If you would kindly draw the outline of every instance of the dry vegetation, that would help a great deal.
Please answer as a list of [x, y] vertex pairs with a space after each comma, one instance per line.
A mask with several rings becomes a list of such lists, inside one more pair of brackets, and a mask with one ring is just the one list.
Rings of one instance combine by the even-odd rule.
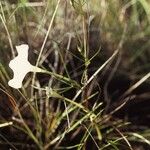
[[[89, 150], [146, 150], [150, 149], [150, 67], [150, 1], [148, 0], [0, 0], [0, 149], [8, 149], [19, 150], [23, 149], [34, 150], [66, 149]], [[18, 54], [14, 47], [24, 43], [29, 45], [29, 61], [33, 64], [45, 70], [45, 73], [31, 73], [27, 74], [23, 82], [23, 87], [19, 89], [14, 89], [8, 86], [8, 82], [14, 74], [8, 65], [11, 59]]]

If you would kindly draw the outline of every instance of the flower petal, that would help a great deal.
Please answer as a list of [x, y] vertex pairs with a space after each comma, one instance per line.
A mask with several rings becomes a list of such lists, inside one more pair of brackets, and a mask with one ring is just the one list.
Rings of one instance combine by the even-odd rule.
[[31, 65], [29, 61], [28, 60], [28, 52], [29, 46], [27, 44], [23, 44], [19, 46], [16, 46], [16, 47], [18, 54], [14, 59], [10, 61], [9, 66], [13, 71], [14, 72], [13, 79], [11, 79], [8, 83], [8, 85], [12, 87], [17, 89], [22, 87], [22, 83], [24, 78], [28, 72], [45, 72], [44, 70], [35, 66]]
[[28, 60], [28, 52], [29, 46], [27, 44], [23, 44], [19, 46], [16, 46], [16, 47], [19, 57], [24, 59]]
[[25, 75], [29, 72], [33, 70], [32, 68], [33, 68], [31, 64], [29, 63], [28, 58], [28, 45], [24, 44], [23, 45], [17, 46], [16, 47], [18, 54], [18, 56], [14, 58], [14, 59], [10, 61], [9, 66], [12, 69], [14, 73], [13, 79], [8, 82], [9, 85], [14, 88], [21, 88], [23, 79], [24, 79]]

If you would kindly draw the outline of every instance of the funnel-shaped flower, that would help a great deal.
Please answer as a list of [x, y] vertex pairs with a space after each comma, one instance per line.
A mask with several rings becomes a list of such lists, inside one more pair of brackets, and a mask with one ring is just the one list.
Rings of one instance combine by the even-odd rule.
[[14, 58], [14, 59], [10, 61], [9, 66], [13, 71], [14, 73], [13, 79], [11, 79], [8, 83], [8, 85], [12, 87], [17, 89], [22, 87], [22, 82], [25, 76], [28, 72], [42, 72], [42, 69], [41, 69], [30, 64], [30, 62], [28, 60], [28, 50], [29, 48], [27, 44], [23, 44], [19, 46], [16, 46], [17, 52], [18, 52], [18, 56]]

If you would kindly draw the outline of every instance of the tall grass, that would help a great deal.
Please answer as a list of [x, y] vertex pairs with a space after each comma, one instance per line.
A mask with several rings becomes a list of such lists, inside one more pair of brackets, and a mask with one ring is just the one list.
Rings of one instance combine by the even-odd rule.
[[[4, 101], [2, 96], [5, 95], [8, 106], [13, 112], [5, 118], [3, 114], [0, 115], [0, 128], [2, 132], [0, 135], [0, 144], [2, 148], [23, 149], [78, 149], [76, 150], [85, 149], [114, 149], [118, 150], [123, 149], [128, 149], [133, 150], [139, 143], [150, 147], [150, 133], [147, 126], [143, 127], [136, 126], [137, 130], [133, 130], [135, 126], [125, 118], [114, 117], [131, 100], [136, 97], [132, 92], [147, 81], [149, 84], [149, 69], [150, 65], [149, 60], [149, 48], [150, 20], [149, 1], [143, 0], [111, 0], [107, 1], [87, 0], [47, 0], [32, 2], [27, 0], [11, 1], [6, 1], [2, 0], [0, 3], [0, 33], [1, 31], [0, 46], [0, 100]], [[10, 60], [16, 56], [15, 46], [23, 43], [28, 44], [30, 48], [29, 53], [29, 61], [33, 64], [45, 70], [45, 73], [30, 73], [25, 77], [23, 87], [17, 90], [8, 86], [8, 82], [12, 76], [12, 72], [8, 65]], [[112, 100], [108, 88], [113, 78], [117, 73], [115, 72], [123, 73], [132, 79], [132, 84], [116, 99], [117, 103], [112, 108]], [[102, 83], [101, 78], [106, 75], [107, 77], [106, 83]], [[4, 110], [6, 109], [4, 104]]]

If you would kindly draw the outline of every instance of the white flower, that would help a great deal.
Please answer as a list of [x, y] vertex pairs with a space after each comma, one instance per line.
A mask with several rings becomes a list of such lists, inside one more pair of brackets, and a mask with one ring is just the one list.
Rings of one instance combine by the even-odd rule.
[[13, 71], [14, 73], [13, 79], [11, 79], [8, 83], [8, 85], [12, 87], [17, 89], [22, 87], [22, 82], [25, 76], [28, 72], [42, 72], [42, 69], [41, 69], [30, 64], [30, 62], [28, 60], [28, 52], [29, 46], [27, 44], [23, 44], [19, 46], [16, 46], [17, 52], [18, 52], [18, 56], [14, 58], [14, 59], [10, 61], [9, 66]]

